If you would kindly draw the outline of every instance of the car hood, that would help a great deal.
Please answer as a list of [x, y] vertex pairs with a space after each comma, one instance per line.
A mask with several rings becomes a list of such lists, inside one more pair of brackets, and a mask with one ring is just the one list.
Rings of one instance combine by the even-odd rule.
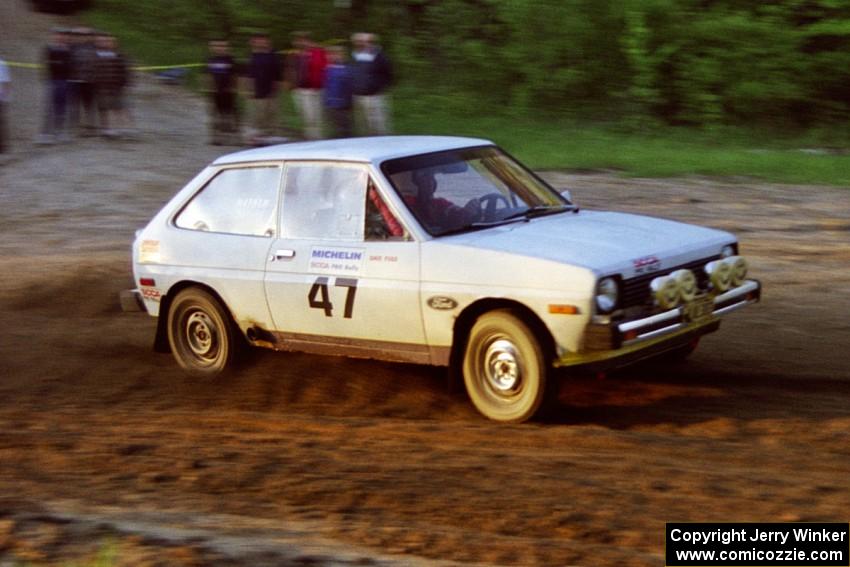
[[509, 253], [584, 267], [600, 274], [620, 273], [627, 278], [640, 273], [640, 265], [653, 264], [653, 270], [661, 270], [703, 258], [718, 255], [723, 245], [735, 242], [734, 236], [723, 231], [652, 217], [622, 213], [595, 211], [582, 211], [578, 213], [562, 213], [439, 239], [453, 244]]

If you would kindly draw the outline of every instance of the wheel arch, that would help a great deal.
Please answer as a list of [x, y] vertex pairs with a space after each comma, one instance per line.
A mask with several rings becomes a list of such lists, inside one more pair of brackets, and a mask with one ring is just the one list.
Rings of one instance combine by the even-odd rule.
[[211, 295], [223, 306], [227, 313], [231, 324], [242, 334], [241, 328], [237, 325], [228, 305], [214, 288], [204, 283], [192, 280], [181, 280], [171, 286], [166, 294], [162, 296], [159, 313], [157, 320], [157, 327], [154, 342], [154, 351], [162, 353], [171, 353], [171, 348], [168, 338], [168, 317], [172, 301], [182, 290], [194, 287], [206, 291]]
[[514, 312], [522, 321], [528, 325], [540, 342], [548, 361], [551, 362], [556, 351], [554, 338], [546, 325], [536, 313], [525, 305], [518, 301], [504, 298], [482, 298], [465, 307], [456, 320], [453, 329], [453, 338], [449, 361], [450, 372], [459, 376], [459, 369], [470, 332], [477, 319], [487, 312], [504, 309]]

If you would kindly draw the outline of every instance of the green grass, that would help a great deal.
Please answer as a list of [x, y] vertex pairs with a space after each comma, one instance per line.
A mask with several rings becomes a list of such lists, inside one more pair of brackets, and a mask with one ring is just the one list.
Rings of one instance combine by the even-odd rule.
[[[477, 136], [494, 140], [535, 169], [614, 170], [625, 176], [652, 177], [709, 176], [756, 179], [782, 183], [850, 186], [850, 137], [843, 124], [831, 131], [805, 134], [784, 132], [779, 137], [775, 133], [746, 131], [732, 128], [712, 131], [664, 127], [641, 130], [620, 125], [515, 115], [508, 109], [496, 107], [472, 96], [456, 93], [433, 93], [421, 87], [402, 85], [393, 90], [394, 131], [401, 134], [436, 134]], [[138, 63], [159, 65], [203, 62], [206, 58], [205, 38], [184, 39], [172, 33], [158, 33], [155, 22], [141, 23], [126, 13], [96, 6], [84, 14], [87, 23], [118, 35], [124, 50]], [[298, 120], [289, 97], [283, 97], [281, 118], [289, 128], [297, 128]], [[844, 152], [809, 152], [805, 149], [836, 146]], [[192, 71], [189, 81], [190, 88], [198, 88], [198, 71]], [[237, 46], [237, 55], [244, 56], [244, 46]]]
[[850, 187], [850, 156], [806, 153], [802, 150], [741, 145], [731, 142], [720, 145], [695, 133], [687, 140], [682, 140], [679, 132], [648, 135], [612, 133], [590, 127], [574, 126], [560, 129], [555, 127], [537, 131], [531, 129], [516, 135], [518, 141], [512, 142], [510, 132], [500, 142], [528, 161], [534, 167], [544, 169], [617, 169], [630, 176], [649, 177], [672, 177], [692, 175], [754, 178], [787, 183], [840, 185]]
[[850, 187], [850, 151], [815, 149], [823, 144], [800, 135], [770, 140], [766, 134], [733, 129], [717, 132], [663, 127], [641, 132], [610, 125], [494, 115], [486, 112], [475, 113], [475, 101], [468, 101], [470, 112], [464, 115], [453, 108], [442, 110], [448, 105], [416, 103], [411, 104], [395, 95], [395, 126], [398, 133], [425, 133], [479, 136], [493, 140], [535, 169], [614, 170], [625, 176], [652, 177], [710, 176], [759, 179], [774, 182], [798, 184], [824, 184]]

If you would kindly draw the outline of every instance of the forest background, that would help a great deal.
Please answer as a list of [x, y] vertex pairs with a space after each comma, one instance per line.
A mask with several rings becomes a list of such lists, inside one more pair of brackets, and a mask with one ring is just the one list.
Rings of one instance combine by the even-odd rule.
[[[850, 2], [843, 0], [151, 0], [96, 0], [82, 18], [118, 35], [130, 55], [149, 64], [203, 62], [208, 38], [230, 38], [238, 57], [247, 57], [247, 38], [254, 30], [267, 30], [280, 50], [289, 48], [292, 31], [309, 29], [320, 43], [345, 43], [353, 31], [377, 32], [397, 71], [393, 97], [395, 132], [477, 135], [495, 140], [539, 168], [612, 168], [636, 175], [743, 175], [790, 182], [816, 182], [850, 185]], [[287, 100], [287, 118], [297, 127], [295, 114]]]

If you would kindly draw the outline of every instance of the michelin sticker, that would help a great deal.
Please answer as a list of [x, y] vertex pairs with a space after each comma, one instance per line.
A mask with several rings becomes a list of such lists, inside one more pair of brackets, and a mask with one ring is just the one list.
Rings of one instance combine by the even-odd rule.
[[315, 273], [350, 274], [357, 274], [361, 272], [364, 256], [364, 249], [360, 248], [324, 247], [312, 247], [311, 252], [309, 266], [309, 271]]

